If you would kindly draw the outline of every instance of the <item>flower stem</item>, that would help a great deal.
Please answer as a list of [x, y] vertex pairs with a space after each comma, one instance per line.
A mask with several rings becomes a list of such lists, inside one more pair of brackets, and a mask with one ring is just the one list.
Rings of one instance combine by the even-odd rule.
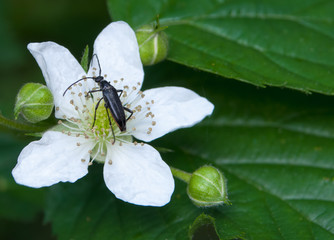
[[45, 128], [39, 126], [35, 126], [30, 124], [20, 123], [16, 121], [9, 119], [0, 114], [0, 127], [2, 127], [8, 129], [12, 129], [17, 131], [34, 132], [40, 132], [45, 130]]
[[190, 179], [192, 174], [181, 170], [170, 166], [171, 171], [174, 177], [176, 177], [183, 181], [187, 183], [189, 183]]

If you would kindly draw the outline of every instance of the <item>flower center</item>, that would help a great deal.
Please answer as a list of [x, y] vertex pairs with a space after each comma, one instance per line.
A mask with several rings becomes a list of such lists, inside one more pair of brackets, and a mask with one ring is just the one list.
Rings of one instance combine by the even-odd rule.
[[[114, 80], [112, 84], [119, 84], [116, 87], [117, 90], [122, 89], [124, 93], [119, 97], [125, 109], [129, 109], [134, 113], [126, 123], [127, 130], [122, 133], [112, 116], [110, 110], [105, 108], [105, 103], [103, 99], [100, 101], [102, 97], [102, 92], [95, 92], [87, 95], [87, 91], [99, 89], [96, 87], [88, 86], [86, 80], [73, 86], [73, 89], [70, 93], [69, 105], [70, 103], [74, 110], [72, 115], [77, 117], [70, 117], [63, 115], [62, 118], [67, 121], [59, 121], [60, 125], [58, 129], [54, 129], [70, 136], [78, 137], [77, 147], [87, 142], [93, 143], [94, 147], [89, 152], [92, 158], [91, 162], [95, 160], [101, 162], [105, 161], [108, 146], [113, 145], [117, 145], [122, 146], [122, 144], [129, 143], [138, 144], [133, 140], [132, 136], [136, 131], [140, 131], [150, 135], [156, 123], [151, 107], [155, 104], [153, 99], [147, 99], [143, 93], [139, 91], [140, 83], [135, 86], [122, 85], [123, 78], [121, 81]], [[125, 111], [125, 117], [128, 118], [131, 114]], [[56, 111], [60, 111], [59, 107], [56, 107]], [[99, 103], [98, 107], [95, 106]]]
[[[96, 110], [96, 115], [94, 127], [95, 131], [100, 133], [112, 131], [111, 128], [113, 129], [114, 133], [118, 131], [117, 130], [118, 127], [116, 123], [113, 118], [109, 109], [105, 108], [104, 104], [104, 100], [103, 99], [100, 103], [100, 104]], [[91, 125], [93, 125], [94, 121], [94, 116], [92, 116], [91, 121]], [[94, 109], [91, 111], [89, 112], [95, 112], [95, 106]], [[110, 118], [110, 122], [109, 124], [109, 120]], [[107, 112], [108, 110], [108, 114]]]

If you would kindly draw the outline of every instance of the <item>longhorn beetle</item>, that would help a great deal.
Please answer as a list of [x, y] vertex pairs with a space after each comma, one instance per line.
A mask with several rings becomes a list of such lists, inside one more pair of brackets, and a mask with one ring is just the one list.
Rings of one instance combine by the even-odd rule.
[[[133, 111], [126, 107], [121, 104], [120, 98], [124, 90], [117, 90], [107, 81], [104, 78], [101, 74], [101, 66], [98, 57], [95, 53], [92, 58], [96, 57], [98, 63], [99, 69], [99, 76], [95, 77], [86, 77], [78, 80], [73, 83], [64, 91], [63, 96], [65, 96], [66, 92], [75, 84], [83, 80], [87, 79], [91, 79], [95, 81], [99, 85], [100, 89], [95, 90], [91, 90], [87, 92], [86, 97], [87, 97], [89, 93], [92, 97], [92, 93], [97, 92], [102, 92], [103, 98], [99, 99], [95, 107], [94, 118], [92, 128], [94, 127], [96, 119], [96, 112], [100, 103], [103, 99], [105, 103], [104, 105], [106, 109], [110, 127], [111, 128], [114, 140], [113, 143], [115, 143], [115, 135], [112, 126], [111, 121], [108, 110], [109, 109], [113, 119], [114, 119], [121, 132], [126, 131], [126, 123], [130, 118], [133, 114]], [[126, 118], [124, 110], [130, 113], [130, 116]], [[120, 93], [120, 95], [117, 94]]]

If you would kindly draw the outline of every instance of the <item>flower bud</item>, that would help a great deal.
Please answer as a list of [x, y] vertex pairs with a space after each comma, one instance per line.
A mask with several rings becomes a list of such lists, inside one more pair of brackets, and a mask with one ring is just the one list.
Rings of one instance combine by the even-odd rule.
[[162, 30], [166, 28], [160, 28], [153, 25], [144, 25], [136, 31], [137, 42], [138, 42], [141, 60], [143, 65], [147, 66], [155, 64], [165, 59], [167, 55], [168, 51], [168, 41], [167, 36]]
[[28, 122], [35, 123], [47, 119], [51, 115], [54, 104], [53, 103], [53, 97], [49, 89], [45, 86], [41, 84], [37, 83], [26, 83], [20, 90], [16, 98], [16, 102], [14, 110], [15, 120], [20, 113]]
[[203, 166], [195, 171], [192, 175], [189, 182], [187, 190], [188, 195], [195, 205], [202, 207], [207, 207], [219, 205], [224, 204], [230, 204], [227, 195], [227, 191], [226, 180], [221, 172], [217, 168], [210, 166]]

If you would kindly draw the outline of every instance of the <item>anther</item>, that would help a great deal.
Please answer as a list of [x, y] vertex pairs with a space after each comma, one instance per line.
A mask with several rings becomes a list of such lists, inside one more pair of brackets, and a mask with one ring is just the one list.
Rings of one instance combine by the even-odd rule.
[[78, 110], [78, 106], [75, 106], [75, 110]]
[[119, 144], [119, 146], [122, 146], [123, 145], [121, 141]]
[[114, 80], [115, 85], [118, 81], [116, 80]]
[[151, 103], [147, 102], [146, 101], [146, 105], [149, 105]]
[[60, 120], [59, 119], [58, 124], [62, 124], [62, 121]]
[[70, 136], [71, 136], [71, 132], [68, 132], [67, 135]]
[[59, 111], [59, 107], [54, 108], [57, 110], [55, 111]]
[[85, 159], [81, 159], [81, 162], [85, 163], [83, 162], [87, 161]]
[[66, 119], [66, 115], [61, 116], [64, 118], [62, 119]]
[[134, 86], [131, 88], [134, 90], [138, 89]]
[[108, 163], [110, 165], [112, 165], [112, 160], [109, 160]]
[[104, 78], [107, 78], [107, 74], [104, 74]]
[[78, 146], [82, 145], [78, 142], [75, 144]]
[[123, 79], [125, 78], [120, 78], [121, 81], [125, 80]]
[[78, 95], [80, 98], [82, 95], [82, 93], [80, 91]]
[[154, 100], [151, 100], [151, 103], [154, 104]]
[[132, 131], [136, 131], [136, 128], [134, 127], [133, 126]]
[[73, 98], [71, 101], [70, 99], [70, 104], [73, 105], [74, 103]]
[[133, 143], [135, 146], [139, 143], [135, 141]]
[[92, 150], [89, 150], [88, 153], [91, 154], [92, 154]]
[[136, 83], [140, 86], [142, 84], [139, 82]]
[[105, 156], [105, 153], [103, 152], [102, 151], [101, 156]]
[[126, 84], [123, 88], [125, 89], [129, 89], [129, 88]]
[[77, 84], [81, 87], [83, 85], [80, 83]]
[[80, 133], [78, 133], [77, 132], [76, 137], [79, 137], [80, 135]]
[[145, 94], [141, 94], [141, 98], [144, 98], [145, 96]]
[[144, 143], [142, 142], [139, 144], [142, 146], [144, 146]]
[[152, 125], [155, 126], [156, 125], [156, 121], [152, 121]]

